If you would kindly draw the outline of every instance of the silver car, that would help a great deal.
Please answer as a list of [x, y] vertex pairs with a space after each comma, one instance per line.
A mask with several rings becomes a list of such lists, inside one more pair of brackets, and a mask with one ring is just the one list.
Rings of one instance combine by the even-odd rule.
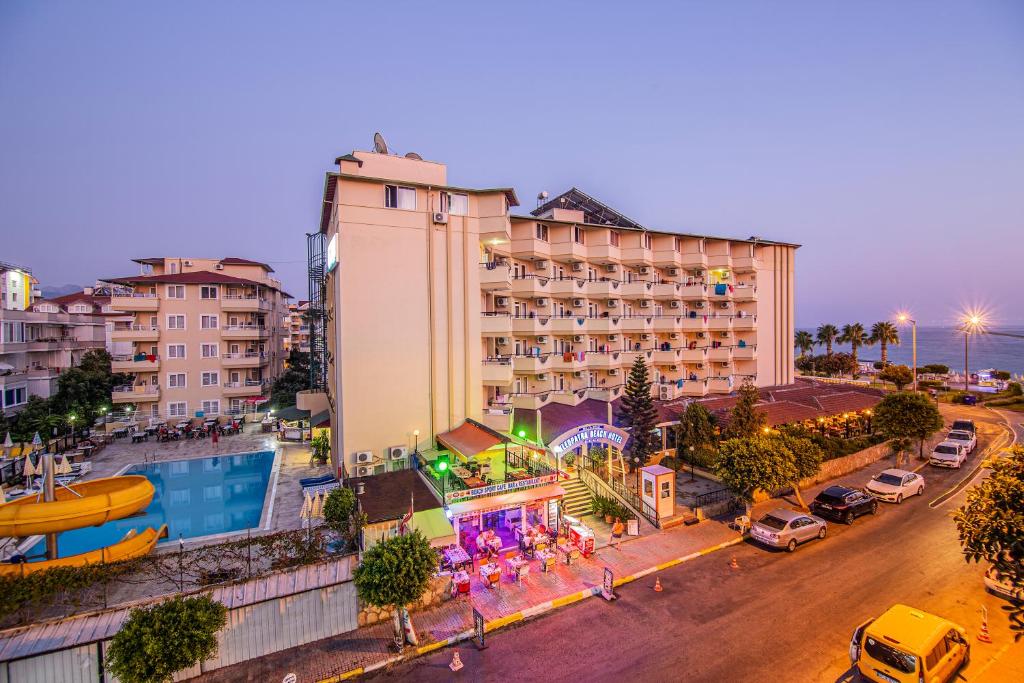
[[751, 526], [750, 537], [761, 543], [772, 547], [783, 548], [790, 552], [794, 551], [798, 544], [816, 538], [823, 539], [826, 535], [827, 523], [822, 518], [812, 515], [785, 509], [777, 509], [765, 515]]

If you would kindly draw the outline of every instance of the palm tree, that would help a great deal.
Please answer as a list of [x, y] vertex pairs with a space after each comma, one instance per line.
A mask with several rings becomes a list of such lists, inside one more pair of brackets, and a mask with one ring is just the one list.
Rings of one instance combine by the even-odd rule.
[[886, 321], [875, 322], [871, 329], [870, 342], [880, 344], [881, 361], [884, 367], [887, 363], [887, 347], [889, 344], [900, 345], [899, 334], [897, 328], [892, 322]]
[[794, 341], [795, 347], [800, 350], [800, 357], [804, 356], [813, 349], [815, 343], [814, 339], [810, 333], [806, 331], [797, 331], [795, 334]]
[[822, 345], [826, 347], [826, 355], [831, 356], [833, 344], [839, 336], [839, 331], [834, 324], [823, 324], [817, 328], [815, 339], [818, 345]]
[[858, 348], [872, 343], [870, 338], [866, 332], [864, 326], [860, 323], [851, 323], [843, 326], [842, 332], [837, 340], [841, 343], [847, 343], [851, 345], [851, 357], [856, 365], [858, 358]]

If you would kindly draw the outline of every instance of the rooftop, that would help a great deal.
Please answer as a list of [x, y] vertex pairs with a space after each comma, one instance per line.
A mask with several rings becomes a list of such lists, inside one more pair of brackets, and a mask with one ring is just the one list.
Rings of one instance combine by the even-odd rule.
[[346, 485], [354, 491], [359, 492], [359, 484], [363, 484], [363, 493], [356, 495], [369, 524], [400, 519], [409, 512], [411, 502], [415, 513], [441, 507], [440, 503], [415, 470], [407, 469], [364, 477], [354, 477], [346, 480]]

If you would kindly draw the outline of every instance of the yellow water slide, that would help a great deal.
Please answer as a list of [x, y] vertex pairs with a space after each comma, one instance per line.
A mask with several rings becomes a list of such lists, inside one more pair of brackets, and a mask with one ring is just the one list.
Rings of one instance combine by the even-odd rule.
[[141, 534], [132, 529], [117, 543], [95, 550], [54, 560], [0, 564], [0, 576], [21, 576], [56, 567], [76, 567], [85, 565], [115, 562], [132, 559], [144, 556], [151, 552], [159, 540], [167, 535], [167, 524], [156, 530], [151, 527], [147, 528]]
[[88, 526], [98, 526], [107, 522], [124, 518], [143, 510], [151, 503], [155, 493], [154, 485], [145, 477], [138, 474], [97, 479], [74, 484], [67, 488], [58, 486], [55, 491], [55, 500], [51, 502], [42, 501], [41, 496], [28, 496], [0, 505], [0, 537], [22, 537], [67, 531]]

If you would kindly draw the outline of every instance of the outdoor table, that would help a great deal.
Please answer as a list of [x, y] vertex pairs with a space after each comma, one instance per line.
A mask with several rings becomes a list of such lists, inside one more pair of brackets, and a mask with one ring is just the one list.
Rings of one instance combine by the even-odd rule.
[[479, 574], [482, 580], [488, 588], [493, 588], [499, 582], [501, 570], [495, 563], [482, 563], [479, 568]]
[[136, 433], [132, 434], [132, 443], [138, 443], [144, 441], [148, 441], [148, 433], [144, 432]]
[[117, 428], [112, 432], [115, 438], [120, 438], [128, 435], [129, 432], [127, 427], [121, 427]]
[[477, 477], [470, 476], [462, 479], [463, 483], [472, 488], [476, 488], [480, 487], [485, 486], [485, 482]]
[[459, 466], [452, 467], [452, 472], [461, 479], [470, 478], [472, 474], [469, 470], [463, 467]]
[[468, 564], [472, 565], [472, 560], [466, 550], [459, 546], [454, 548], [444, 549], [444, 555], [448, 563], [456, 570], [462, 569]]
[[540, 560], [542, 571], [546, 572], [551, 571], [554, 567], [556, 555], [554, 551], [548, 550], [538, 551], [536, 555], [537, 559]]
[[188, 422], [179, 422], [176, 426], [176, 428], [181, 429], [183, 429], [189, 426], [191, 424]]
[[506, 559], [506, 564], [508, 568], [509, 574], [514, 576], [518, 582], [523, 572], [524, 567], [528, 567], [529, 563], [529, 560], [520, 556]]
[[578, 547], [570, 543], [564, 542], [558, 542], [557, 547], [559, 552], [563, 553], [567, 565], [571, 565], [574, 561], [579, 559], [580, 551]]
[[470, 591], [470, 580], [469, 575], [465, 570], [460, 570], [453, 573], [452, 578], [453, 586], [452, 595], [463, 594], [468, 594]]
[[151, 425], [144, 428], [145, 433], [151, 435], [155, 434], [159, 431], [159, 427]]

